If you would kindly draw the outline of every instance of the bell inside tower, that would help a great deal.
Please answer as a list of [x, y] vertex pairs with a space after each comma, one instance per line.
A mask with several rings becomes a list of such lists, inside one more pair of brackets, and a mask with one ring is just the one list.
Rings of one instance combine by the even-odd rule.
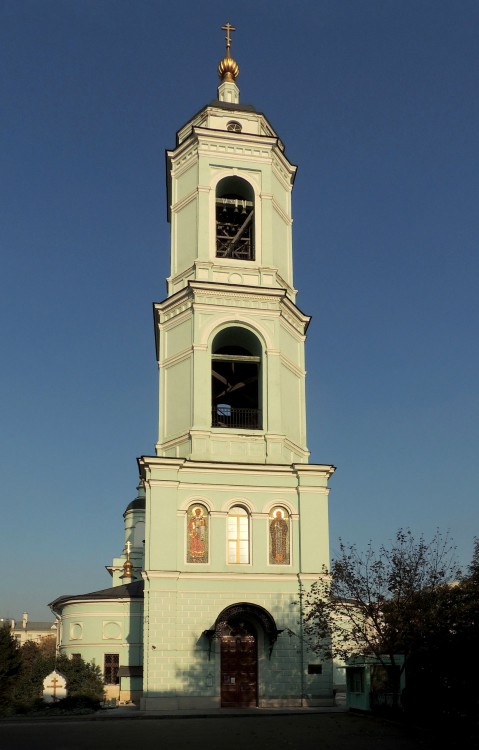
[[243, 179], [236, 177], [227, 177], [219, 182], [216, 191], [216, 257], [250, 261], [255, 259], [254, 248], [254, 193], [251, 185]]

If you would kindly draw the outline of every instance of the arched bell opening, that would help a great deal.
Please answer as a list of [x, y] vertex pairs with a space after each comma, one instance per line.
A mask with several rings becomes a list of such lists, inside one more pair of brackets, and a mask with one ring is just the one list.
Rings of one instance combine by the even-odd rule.
[[221, 330], [215, 337], [212, 346], [212, 426], [239, 429], [262, 429], [261, 388], [261, 370], [262, 352], [261, 343], [254, 334], [243, 328], [235, 326]]
[[254, 192], [252, 186], [244, 180], [235, 176], [230, 176], [219, 181], [216, 190], [216, 257], [251, 261], [255, 259], [254, 226]]

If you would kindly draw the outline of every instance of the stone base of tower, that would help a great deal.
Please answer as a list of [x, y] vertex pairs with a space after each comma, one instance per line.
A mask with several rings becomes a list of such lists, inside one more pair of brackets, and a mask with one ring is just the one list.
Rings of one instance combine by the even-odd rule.
[[[222, 464], [143, 456], [139, 463], [146, 492], [146, 510], [143, 685], [142, 710], [162, 710], [258, 707], [294, 707], [333, 704], [332, 663], [319, 661], [302, 636], [300, 593], [321, 575], [322, 567], [329, 563], [327, 499], [327, 480], [333, 467], [317, 465]], [[288, 531], [281, 555], [274, 546], [274, 515], [287, 520]], [[237, 559], [232, 559], [231, 531], [241, 517], [244, 535], [237, 543], [242, 550]], [[199, 540], [192, 543], [196, 528]]]
[[[331, 663], [320, 663], [300, 637], [297, 582], [292, 576], [286, 581], [278, 582], [264, 577], [245, 580], [200, 582], [180, 575], [174, 579], [151, 579], [145, 598], [149, 603], [148, 642], [145, 637], [144, 693], [141, 702], [141, 709], [162, 711], [252, 707], [272, 708], [333, 705]], [[231, 678], [231, 664], [225, 664], [224, 633], [228, 632], [227, 623], [245, 625], [254, 651], [254, 663], [251, 674], [251, 683], [243, 687], [251, 693], [243, 706], [241, 692], [236, 691], [231, 702], [225, 701], [225, 681], [242, 679], [236, 672]], [[315, 665], [315, 674], [309, 674], [311, 664]]]

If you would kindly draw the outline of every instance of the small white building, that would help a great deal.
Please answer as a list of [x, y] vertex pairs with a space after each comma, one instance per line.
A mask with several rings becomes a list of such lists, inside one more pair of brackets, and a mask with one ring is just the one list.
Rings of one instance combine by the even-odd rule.
[[24, 611], [22, 616], [19, 620], [4, 618], [0, 618], [0, 624], [5, 623], [9, 624], [12, 634], [20, 647], [27, 641], [32, 641], [38, 643], [48, 638], [52, 639], [56, 639], [57, 635], [57, 623], [55, 620], [51, 621], [30, 621], [28, 612]]

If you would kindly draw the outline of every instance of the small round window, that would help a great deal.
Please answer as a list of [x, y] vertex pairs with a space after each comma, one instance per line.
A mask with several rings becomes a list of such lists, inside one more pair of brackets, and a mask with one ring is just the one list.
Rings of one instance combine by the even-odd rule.
[[242, 125], [237, 121], [232, 120], [228, 122], [226, 127], [228, 131], [233, 132], [240, 133], [242, 130]]

